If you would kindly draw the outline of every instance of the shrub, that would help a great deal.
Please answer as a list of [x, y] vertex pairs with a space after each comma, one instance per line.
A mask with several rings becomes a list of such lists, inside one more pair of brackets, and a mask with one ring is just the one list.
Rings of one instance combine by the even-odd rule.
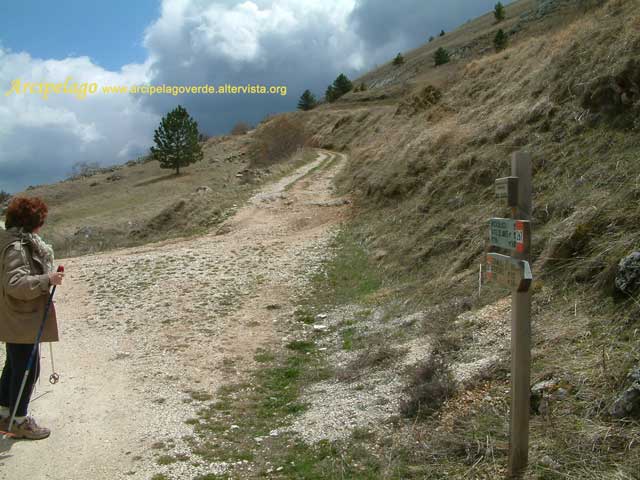
[[445, 31], [443, 30], [442, 29], [439, 35], [441, 37], [445, 36]]
[[332, 85], [328, 86], [326, 91], [325, 96], [326, 101], [331, 102], [335, 101], [343, 95], [352, 90], [353, 86], [352, 82], [345, 75], [341, 73], [334, 81]]
[[406, 398], [400, 404], [401, 413], [407, 417], [416, 418], [423, 418], [429, 416], [439, 408], [455, 391], [455, 384], [452, 375], [448, 366], [441, 357], [432, 355], [425, 363], [417, 368], [410, 383], [405, 389]]
[[494, 10], [494, 16], [497, 22], [500, 22], [504, 20], [506, 15], [504, 5], [500, 2], [499, 2], [495, 5]]
[[403, 56], [402, 57], [401, 53], [398, 53], [396, 57], [395, 57], [393, 61], [393, 65], [397, 66], [401, 65], [405, 63]]
[[270, 121], [259, 128], [255, 135], [255, 140], [250, 149], [251, 164], [255, 167], [261, 167], [271, 165], [286, 159], [305, 145], [308, 139], [308, 135], [303, 126], [299, 123], [284, 116], [280, 116], [270, 120]]
[[243, 135], [247, 133], [251, 128], [250, 127], [247, 123], [243, 122], [237, 122], [231, 131], [231, 135]]
[[448, 51], [441, 47], [435, 52], [434, 56], [435, 66], [437, 66], [445, 64], [449, 62], [450, 61], [450, 57]]
[[70, 179], [82, 177], [88, 177], [100, 173], [101, 167], [97, 162], [77, 161], [72, 166]]
[[11, 198], [11, 194], [8, 193], [3, 190], [0, 190], [0, 205], [1, 205]]
[[499, 30], [498, 30], [495, 36], [493, 41], [494, 45], [496, 51], [500, 51], [506, 48], [508, 42], [508, 38], [504, 31], [501, 29]]
[[306, 111], [313, 109], [317, 105], [317, 101], [315, 97], [310, 90], [306, 89], [303, 93], [300, 98], [298, 103], [297, 108], [301, 110]]

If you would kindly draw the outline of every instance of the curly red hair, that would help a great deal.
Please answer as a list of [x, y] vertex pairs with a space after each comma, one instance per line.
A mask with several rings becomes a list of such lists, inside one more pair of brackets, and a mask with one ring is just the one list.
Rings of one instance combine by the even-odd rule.
[[48, 206], [39, 198], [14, 197], [11, 201], [6, 211], [5, 227], [10, 228], [14, 227], [23, 228], [26, 232], [30, 233], [43, 225], [48, 213]]

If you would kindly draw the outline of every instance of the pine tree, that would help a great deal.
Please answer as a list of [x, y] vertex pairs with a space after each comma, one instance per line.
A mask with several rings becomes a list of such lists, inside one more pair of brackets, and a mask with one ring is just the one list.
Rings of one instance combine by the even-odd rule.
[[305, 111], [311, 110], [317, 105], [317, 101], [315, 97], [311, 92], [311, 91], [307, 89], [303, 93], [300, 98], [298, 104], [298, 109]]
[[404, 59], [400, 52], [396, 56], [393, 61], [393, 65], [398, 66], [404, 64]]
[[504, 31], [501, 29], [499, 29], [496, 34], [493, 41], [494, 45], [496, 51], [500, 51], [506, 48], [508, 42], [508, 38]]
[[187, 111], [181, 106], [179, 106], [162, 118], [160, 125], [154, 132], [154, 139], [156, 146], [151, 148], [151, 154], [154, 159], [159, 161], [161, 168], [166, 168], [175, 169], [177, 175], [179, 175], [181, 166], [186, 166], [202, 159], [203, 153], [200, 145], [198, 142], [198, 129], [197, 122], [191, 118]]
[[336, 94], [332, 85], [329, 85], [326, 90], [325, 95], [325, 100], [328, 102], [332, 102], [336, 100], [337, 99]]
[[450, 58], [449, 54], [444, 48], [440, 47], [435, 53], [434, 56], [435, 66], [437, 66], [445, 64], [449, 62]]
[[353, 86], [352, 82], [343, 74], [341, 73], [334, 81], [332, 86], [337, 98], [343, 95], [352, 90]]
[[442, 29], [439, 35], [441, 37], [445, 36], [445, 31], [443, 30]]
[[504, 20], [506, 15], [505, 9], [502, 3], [500, 2], [499, 2], [495, 5], [494, 10], [494, 15], [497, 22], [500, 22]]
[[428, 40], [430, 42], [432, 42], [434, 39], [433, 35], [432, 37], [431, 35]]

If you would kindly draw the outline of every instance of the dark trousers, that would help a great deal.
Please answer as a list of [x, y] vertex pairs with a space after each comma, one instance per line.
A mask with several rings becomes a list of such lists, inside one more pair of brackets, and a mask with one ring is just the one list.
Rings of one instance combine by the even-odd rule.
[[[16, 403], [19, 391], [34, 344], [14, 344], [6, 343], [6, 358], [4, 367], [0, 380], [0, 406], [9, 407], [12, 414]], [[18, 416], [26, 416], [34, 385], [39, 375], [40, 369], [40, 362], [39, 351], [37, 351], [31, 370], [29, 373], [21, 399], [16, 414]]]

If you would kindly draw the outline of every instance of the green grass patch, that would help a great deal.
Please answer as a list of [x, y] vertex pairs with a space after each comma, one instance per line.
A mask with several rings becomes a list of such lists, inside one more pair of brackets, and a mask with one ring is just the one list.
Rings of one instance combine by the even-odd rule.
[[160, 455], [156, 460], [156, 462], [160, 465], [168, 465], [177, 462], [178, 460], [174, 457], [170, 455]]
[[311, 341], [299, 340], [295, 340], [287, 344], [287, 349], [297, 351], [301, 353], [309, 353], [313, 351], [315, 347], [315, 343]]
[[382, 284], [382, 275], [370, 259], [364, 246], [350, 229], [343, 229], [335, 238], [332, 247], [335, 253], [334, 257], [328, 261], [323, 272], [313, 277], [314, 290], [313, 304], [332, 306], [361, 302], [366, 302], [368, 297], [379, 289]]

